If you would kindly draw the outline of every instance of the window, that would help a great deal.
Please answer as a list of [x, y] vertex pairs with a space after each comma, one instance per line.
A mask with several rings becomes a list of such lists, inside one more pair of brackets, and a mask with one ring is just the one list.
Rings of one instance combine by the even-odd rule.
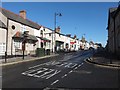
[[20, 42], [14, 42], [14, 45], [16, 49], [20, 48]]
[[44, 30], [45, 32], [45, 27]]
[[41, 35], [43, 38], [43, 31], [41, 29]]
[[51, 36], [51, 33], [49, 33], [49, 36]]
[[0, 43], [0, 52], [3, 53], [5, 52], [6, 48], [6, 44], [4, 43]]
[[15, 26], [13, 25], [11, 26], [13, 30], [15, 30]]

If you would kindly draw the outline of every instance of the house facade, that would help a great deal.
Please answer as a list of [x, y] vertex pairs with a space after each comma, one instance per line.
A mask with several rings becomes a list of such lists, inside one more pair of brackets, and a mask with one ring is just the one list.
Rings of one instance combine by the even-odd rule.
[[[26, 11], [20, 11], [19, 15], [16, 14], [2, 8], [1, 9], [1, 14], [5, 16], [7, 20], [8, 21], [4, 23], [7, 25], [7, 31], [3, 33], [2, 31], [2, 35], [5, 35], [5, 39], [6, 51], [5, 51], [8, 56], [11, 55], [9, 56], [14, 55], [22, 55], [23, 44], [24, 38], [25, 40], [24, 36], [24, 32], [27, 32], [28, 34], [27, 38], [26, 36], [26, 41], [24, 49], [25, 49], [25, 54], [27, 55], [31, 53], [34, 53], [35, 51], [36, 46], [33, 45], [37, 42], [37, 38], [34, 36], [34, 32], [37, 30], [39, 30], [40, 26], [37, 24], [31, 21], [26, 18]], [[3, 18], [4, 19], [3, 17], [2, 22], [4, 22]], [[3, 41], [0, 40], [2, 43]], [[2, 38], [3, 40], [3, 37]]]
[[108, 38], [107, 47], [109, 52], [116, 54], [119, 56], [120, 52], [120, 5], [116, 8], [111, 8], [109, 9], [108, 24], [108, 29], [107, 27], [108, 31]]
[[117, 9], [114, 17], [115, 19], [115, 32], [116, 44], [115, 43], [116, 47], [116, 53], [119, 57], [120, 55], [120, 4]]
[[49, 28], [42, 26], [41, 25], [39, 38], [40, 42], [39, 43], [40, 47], [38, 48], [45, 48], [45, 50], [50, 49], [50, 51], [52, 51], [53, 43], [52, 44], [53, 40], [53, 30]]
[[114, 53], [115, 51], [114, 46], [115, 48], [114, 41], [115, 43], [114, 33], [115, 35], [114, 30], [114, 20], [113, 15], [115, 12], [117, 8], [110, 8], [109, 10], [108, 23], [108, 48], [109, 52], [110, 52]]
[[[7, 17], [6, 17], [0, 12], [0, 56], [4, 56], [5, 55], [5, 51], [6, 51], [6, 32], [7, 32]], [[0, 10], [1, 11], [1, 10]]]

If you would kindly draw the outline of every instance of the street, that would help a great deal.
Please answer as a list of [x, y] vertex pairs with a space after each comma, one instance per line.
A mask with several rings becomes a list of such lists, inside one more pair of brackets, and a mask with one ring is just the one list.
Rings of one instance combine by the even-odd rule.
[[76, 89], [80, 90], [82, 88], [117, 88], [119, 87], [118, 70], [119, 69], [112, 69], [108, 68], [98, 67], [94, 65], [88, 64], [90, 63], [85, 62], [85, 59], [93, 55], [93, 54], [92, 50], [88, 50], [86, 51], [81, 51], [70, 53], [61, 54], [58, 56], [40, 60], [38, 60], [30, 62], [26, 62], [18, 64], [7, 66], [2, 67], [2, 88], [38, 88], [46, 90], [53, 89], [57, 89], [61, 88], [66, 89], [71, 89], [75, 90]]

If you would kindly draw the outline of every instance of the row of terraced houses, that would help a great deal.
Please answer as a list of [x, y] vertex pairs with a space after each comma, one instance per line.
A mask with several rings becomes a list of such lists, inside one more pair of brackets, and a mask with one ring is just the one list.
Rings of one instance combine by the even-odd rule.
[[[24, 10], [20, 11], [18, 15], [12, 12], [2, 8], [0, 8], [0, 56], [4, 56], [6, 52], [7, 55], [22, 55], [22, 51], [24, 48], [25, 52], [25, 55], [31, 54], [35, 54], [35, 50], [38, 48], [45, 48], [45, 50], [49, 49], [52, 53], [53, 52], [61, 50], [65, 50], [74, 51], [80, 50], [79, 49], [84, 47], [85, 48], [93, 47], [93, 44], [88, 44], [84, 37], [82, 40], [79, 40], [76, 35], [72, 37], [71, 36], [70, 34], [66, 35], [61, 33], [60, 27], [58, 27], [54, 30], [51, 29], [42, 25], [40, 25], [31, 21], [26, 18], [26, 11]], [[23, 41], [25, 41], [25, 47], [23, 47]], [[25, 36], [26, 35], [28, 36]]]

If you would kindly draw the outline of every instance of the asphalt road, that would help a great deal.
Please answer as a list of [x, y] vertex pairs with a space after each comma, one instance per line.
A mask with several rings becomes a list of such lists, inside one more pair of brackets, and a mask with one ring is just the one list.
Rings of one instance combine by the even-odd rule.
[[118, 88], [119, 86], [119, 76], [118, 78], [119, 72], [117, 69], [106, 68], [98, 67], [97, 66], [86, 63], [84, 60], [89, 57], [93, 55], [92, 51], [81, 51], [77, 52], [64, 54], [61, 54], [58, 56], [40, 60], [30, 62], [26, 62], [14, 65], [6, 66], [2, 67], [2, 86], [3, 90], [5, 89], [3, 88], [37, 88], [45, 90], [58, 89], [58, 88], [71, 89], [76, 90], [74, 89], [82, 90], [88, 88]]

